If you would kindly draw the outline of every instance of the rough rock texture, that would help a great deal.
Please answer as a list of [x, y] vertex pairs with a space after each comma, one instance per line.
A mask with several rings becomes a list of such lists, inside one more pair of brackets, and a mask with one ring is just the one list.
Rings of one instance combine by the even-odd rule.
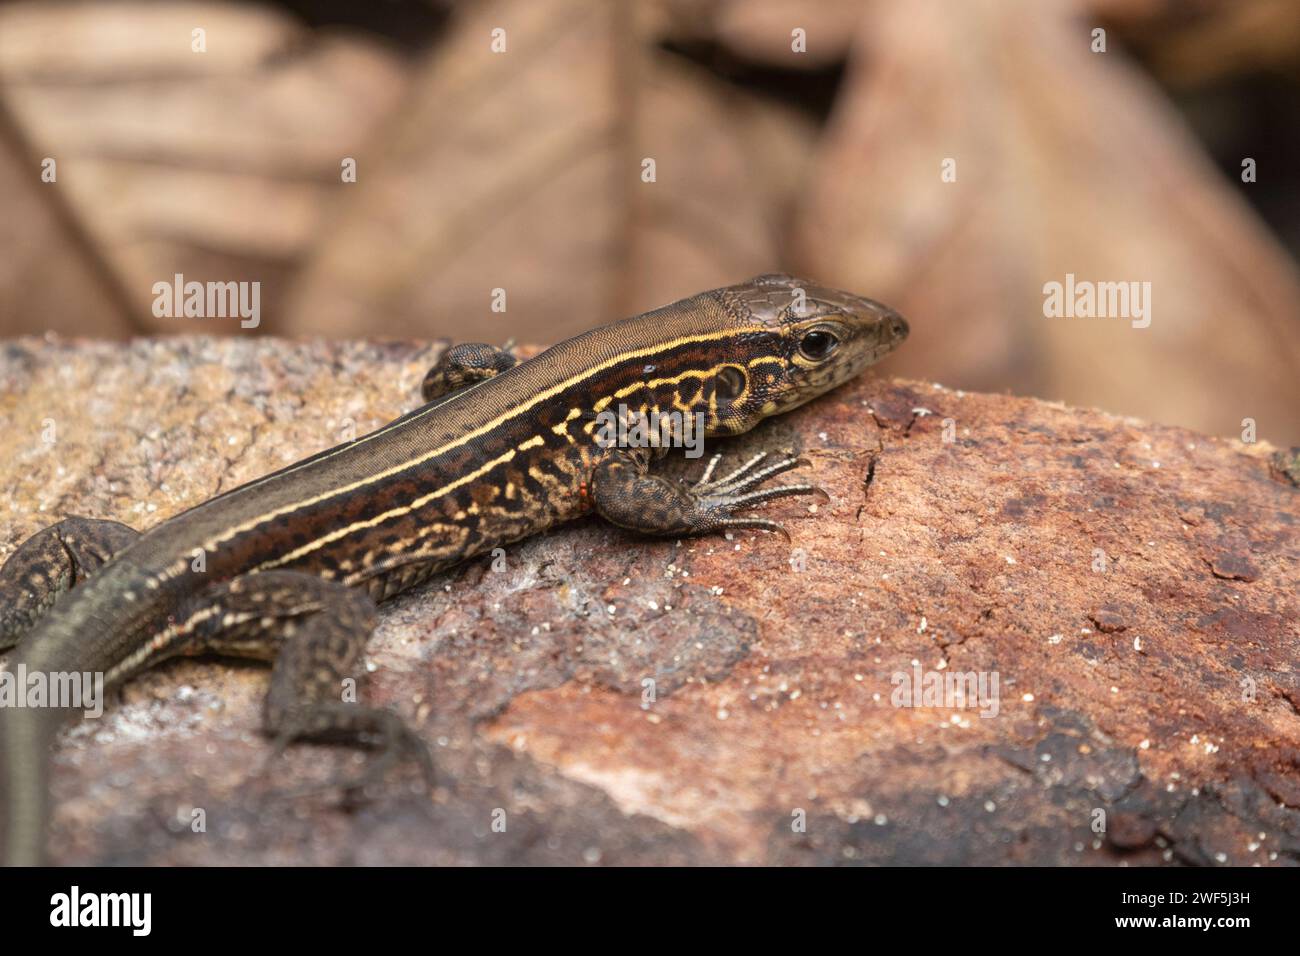
[[[270, 750], [257, 731], [266, 670], [217, 660], [174, 662], [129, 684], [103, 718], [70, 729], [55, 754], [55, 859], [68, 863], [1180, 863], [1293, 864], [1300, 860], [1300, 494], [1266, 446], [1245, 447], [1179, 430], [1026, 399], [959, 393], [919, 382], [865, 379], [733, 443], [735, 453], [794, 446], [831, 499], [816, 509], [789, 500], [768, 509], [788, 524], [793, 543], [766, 536], [646, 542], [589, 520], [509, 549], [501, 572], [479, 560], [389, 604], [370, 648], [366, 699], [399, 709], [428, 737], [442, 780], [431, 798], [406, 768], [368, 799], [291, 791], [361, 767], [351, 751], [304, 745], [264, 768]], [[168, 339], [122, 346], [29, 339], [0, 345], [0, 559], [37, 528], [68, 512], [114, 518], [145, 528], [205, 497], [380, 424], [415, 404], [418, 382], [438, 347], [409, 344], [295, 344], [273, 340]], [[894, 674], [996, 676], [998, 700], [897, 708]]]

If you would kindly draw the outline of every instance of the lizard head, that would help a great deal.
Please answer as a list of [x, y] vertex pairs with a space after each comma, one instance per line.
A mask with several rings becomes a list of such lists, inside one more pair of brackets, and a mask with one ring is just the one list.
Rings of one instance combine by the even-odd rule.
[[849, 380], [902, 344], [910, 329], [901, 315], [879, 302], [779, 273], [761, 276], [739, 285], [717, 291], [726, 310], [751, 325], [756, 321], [765, 329], [756, 339], [749, 358], [719, 372], [718, 392], [734, 391], [736, 400], [717, 433], [734, 433], [746, 430], [762, 419], [793, 409]]

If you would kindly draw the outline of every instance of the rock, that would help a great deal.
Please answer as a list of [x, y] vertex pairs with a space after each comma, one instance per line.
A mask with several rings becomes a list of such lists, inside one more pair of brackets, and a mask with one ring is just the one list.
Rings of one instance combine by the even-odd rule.
[[1126, 622], [1123, 609], [1113, 604], [1108, 604], [1100, 607], [1088, 617], [1095, 624], [1098, 630], [1104, 633], [1114, 633], [1126, 630], [1128, 626]]
[[[407, 767], [366, 799], [291, 792], [361, 770], [364, 754], [302, 745], [263, 769], [270, 748], [258, 732], [266, 669], [216, 660], [174, 661], [129, 683], [103, 716], [70, 729], [55, 750], [53, 858], [66, 864], [673, 863], [1294, 863], [1300, 860], [1300, 596], [1300, 491], [1269, 471], [1272, 450], [1032, 399], [955, 392], [924, 382], [865, 378], [731, 443], [731, 453], [794, 447], [829, 503], [778, 502], [766, 511], [786, 523], [793, 541], [753, 534], [674, 541], [643, 540], [590, 520], [506, 549], [503, 571], [479, 559], [388, 605], [369, 647], [364, 699], [399, 710], [430, 742], [441, 779], [431, 798]], [[122, 345], [23, 338], [0, 346], [0, 560], [36, 529], [68, 513], [113, 518], [144, 528], [223, 490], [383, 423], [417, 403], [418, 384], [439, 347], [412, 343], [294, 343], [273, 339], [175, 338]]]

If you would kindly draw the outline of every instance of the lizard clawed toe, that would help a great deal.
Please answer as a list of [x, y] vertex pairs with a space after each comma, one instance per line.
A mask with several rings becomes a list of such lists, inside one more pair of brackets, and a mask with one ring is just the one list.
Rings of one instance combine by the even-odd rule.
[[743, 493], [753, 489], [763, 482], [770, 478], [796, 468], [810, 464], [806, 459], [799, 457], [786, 457], [756, 471], [752, 470], [768, 456], [765, 452], [754, 456], [728, 475], [715, 481], [709, 480], [721, 455], [714, 455], [701, 478], [691, 486], [692, 491], [702, 496], [717, 497]]
[[810, 463], [804, 458], [788, 456], [759, 468], [768, 457], [767, 452], [761, 452], [746, 461], [730, 473], [716, 481], [710, 480], [722, 456], [717, 454], [710, 460], [702, 476], [688, 488], [702, 511], [713, 516], [713, 525], [720, 530], [754, 529], [779, 534], [789, 543], [791, 535], [777, 522], [759, 518], [741, 518], [733, 516], [736, 510], [761, 504], [781, 498], [812, 494], [829, 501], [829, 496], [822, 488], [805, 483], [759, 488], [762, 483], [773, 477]]
[[726, 531], [748, 529], [767, 531], [781, 536], [787, 543], [791, 543], [792, 539], [788, 531], [781, 524], [766, 519], [752, 518], [729, 518], [719, 521], [719, 529]]

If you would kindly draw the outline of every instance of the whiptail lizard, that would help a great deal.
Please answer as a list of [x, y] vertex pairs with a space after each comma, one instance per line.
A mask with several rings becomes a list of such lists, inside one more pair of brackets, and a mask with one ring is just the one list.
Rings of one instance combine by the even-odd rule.
[[[448, 349], [423, 382], [426, 405], [373, 432], [213, 498], [141, 534], [118, 522], [69, 517], [27, 539], [0, 569], [0, 651], [18, 646], [8, 663], [32, 673], [99, 672], [108, 688], [171, 656], [213, 653], [274, 661], [263, 723], [279, 747], [299, 738], [371, 744], [382, 750], [372, 770], [407, 756], [431, 773], [427, 748], [395, 713], [343, 701], [340, 687], [357, 669], [376, 616], [375, 604], [473, 556], [593, 511], [616, 525], [655, 535], [687, 536], [737, 528], [782, 529], [771, 521], [734, 513], [779, 497], [816, 492], [810, 484], [758, 487], [804, 462], [756, 456], [724, 477], [713, 478], [717, 455], [694, 485], [651, 473], [664, 447], [617, 447], [596, 438], [600, 414], [701, 413], [706, 437], [735, 436], [844, 382], [898, 346], [909, 330], [901, 316], [877, 302], [776, 274], [702, 294], [577, 336], [519, 364], [507, 350], [468, 344]], [[5, 863], [42, 862], [49, 808], [47, 751], [70, 710], [47, 708], [0, 708], [0, 802]]]

